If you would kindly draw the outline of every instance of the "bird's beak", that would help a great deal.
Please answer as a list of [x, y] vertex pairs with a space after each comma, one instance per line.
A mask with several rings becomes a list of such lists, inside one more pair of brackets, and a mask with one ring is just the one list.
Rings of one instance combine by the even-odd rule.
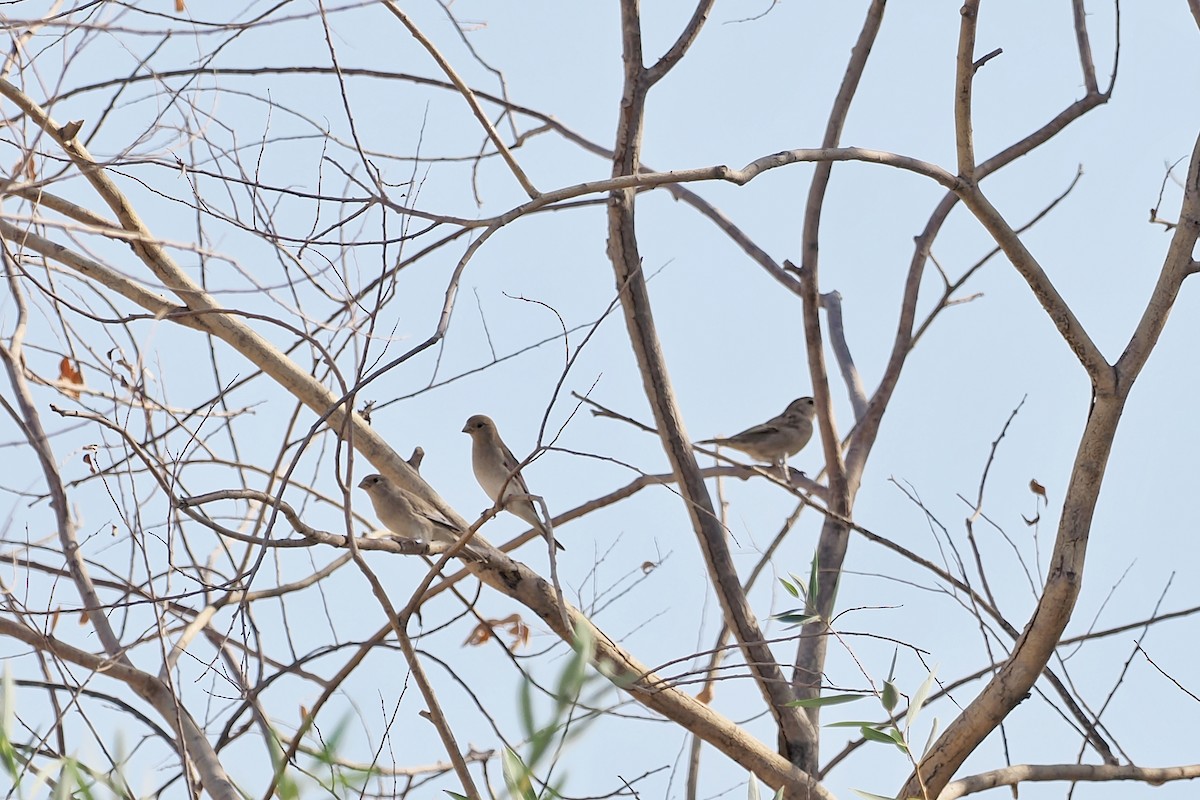
[[366, 478], [363, 478], [358, 485], [358, 488], [365, 489]]
[[469, 427], [465, 424], [461, 432], [470, 434]]

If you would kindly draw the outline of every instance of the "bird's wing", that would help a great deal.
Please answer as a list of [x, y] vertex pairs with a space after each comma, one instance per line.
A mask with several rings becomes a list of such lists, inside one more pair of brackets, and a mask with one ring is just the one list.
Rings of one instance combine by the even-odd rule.
[[530, 494], [527, 484], [522, 474], [518, 470], [514, 475], [513, 473], [518, 467], [520, 462], [503, 441], [499, 441], [498, 443], [502, 453], [502, 466], [506, 472], [513, 475], [512, 479], [508, 481], [508, 485], [518, 493]]
[[757, 439], [777, 434], [786, 424], [784, 416], [780, 415], [728, 437], [718, 437], [698, 441], [696, 444], [725, 444], [741, 440]]
[[732, 440], [736, 440], [755, 439], [773, 435], [778, 433], [783, 428], [783, 421], [779, 418], [774, 418], [758, 425], [753, 426], [727, 439]]
[[431, 523], [436, 526], [452, 532], [456, 537], [462, 532], [438, 510], [430, 506], [426, 506], [422, 504], [414, 507], [414, 512], [425, 518]]

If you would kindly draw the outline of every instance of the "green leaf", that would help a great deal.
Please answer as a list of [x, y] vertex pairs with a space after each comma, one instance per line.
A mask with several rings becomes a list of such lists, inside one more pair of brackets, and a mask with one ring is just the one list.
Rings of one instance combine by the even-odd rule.
[[820, 620], [820, 616], [816, 614], [809, 614], [801, 613], [800, 608], [795, 610], [775, 615], [772, 618], [785, 623], [789, 623], [793, 626], [799, 626]]
[[753, 772], [749, 774], [747, 800], [760, 800], [760, 796], [757, 779]]
[[73, 783], [68, 774], [68, 763], [65, 758], [61, 763], [58, 779], [54, 784], [50, 797], [54, 800], [71, 800], [72, 793], [74, 788]]
[[860, 694], [839, 694], [835, 695], [829, 695], [812, 698], [801, 699], [789, 702], [786, 705], [790, 707], [798, 707], [807, 708], [841, 704], [851, 702], [860, 699], [866, 695]]
[[[63, 772], [60, 778], [61, 784], [66, 784], [69, 792], [67, 796], [73, 800], [96, 800], [96, 795], [93, 789], [94, 783], [90, 776], [86, 776], [75, 759], [69, 757], [64, 762]], [[73, 784], [74, 790], [70, 791]]]
[[884, 682], [884, 686], [881, 695], [881, 701], [883, 706], [890, 716], [894, 710], [899, 701], [899, 693], [894, 683], [889, 679]]
[[815, 554], [811, 564], [810, 573], [808, 599], [808, 604], [813, 612], [817, 612], [816, 604], [819, 593], [819, 567], [818, 556]]
[[455, 792], [448, 790], [442, 790], [448, 795], [455, 800], [471, 800], [471, 798], [465, 795]]
[[15, 716], [14, 699], [15, 695], [14, 684], [8, 665], [5, 664], [0, 681], [0, 743], [0, 762], [15, 784], [22, 762], [12, 742], [13, 721]]
[[939, 720], [935, 717], [932, 724], [930, 733], [924, 748], [921, 752], [922, 756], [927, 753], [934, 742], [939, 728]]
[[904, 752], [908, 752], [908, 747], [899, 731], [894, 728], [890, 732], [867, 726], [862, 726], [859, 731], [867, 741], [872, 741], [895, 746]]
[[572, 655], [560, 676], [556, 690], [556, 699], [560, 712], [575, 701], [581, 691], [587, 675], [587, 669], [594, 650], [594, 638], [590, 626], [580, 624], [575, 630]]
[[877, 725], [887, 724], [885, 723], [878, 723], [867, 721], [843, 721], [839, 722], [829, 723], [823, 726], [824, 727], [834, 728], [849, 727], [855, 728], [866, 727], [873, 727]]
[[533, 709], [532, 688], [533, 683], [529, 679], [521, 682], [519, 689], [519, 697], [518, 710], [523, 733], [528, 738], [536, 732], [536, 726]]
[[301, 793], [298, 784], [294, 778], [285, 771], [280, 775], [276, 785], [276, 793], [281, 800], [299, 800]]
[[937, 667], [935, 666], [930, 672], [928, 676], [910, 700], [909, 707], [906, 716], [904, 727], [906, 731], [911, 730], [935, 682]]
[[871, 727], [866, 726], [862, 726], [859, 731], [866, 740], [888, 744], [895, 744], [894, 740], [889, 734]]
[[502, 759], [503, 773], [506, 785], [511, 795], [524, 800], [537, 800], [537, 796], [533, 790], [529, 777], [529, 771], [519, 755], [509, 748], [504, 746], [502, 753]]
[[0, 693], [0, 735], [7, 741], [11, 741], [12, 737], [15, 714], [14, 700], [15, 696], [15, 684], [8, 666], [6, 662], [0, 681], [2, 681], [2, 693]]
[[787, 592], [796, 598], [800, 598], [800, 590], [787, 579], [781, 578], [779, 580]]

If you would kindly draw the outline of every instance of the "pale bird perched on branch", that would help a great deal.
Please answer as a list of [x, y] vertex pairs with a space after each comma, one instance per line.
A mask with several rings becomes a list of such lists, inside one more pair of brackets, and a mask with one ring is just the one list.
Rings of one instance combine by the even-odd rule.
[[[501, 439], [493, 421], [485, 415], [474, 415], [468, 419], [463, 429], [472, 439], [472, 468], [479, 485], [492, 500], [536, 529], [548, 540], [552, 540], [552, 534], [538, 514], [525, 480], [518, 470], [520, 462]], [[553, 540], [556, 547], [565, 549], [557, 540]]]
[[427, 543], [439, 542], [452, 544], [458, 540], [464, 532], [425, 500], [401, 487], [379, 474], [371, 474], [362, 479], [359, 485], [371, 499], [376, 515], [385, 528], [397, 536], [406, 539], [418, 539]]
[[771, 463], [783, 469], [788, 458], [801, 450], [811, 439], [814, 428], [815, 403], [813, 397], [802, 397], [790, 403], [783, 413], [767, 421], [729, 437], [718, 437], [701, 441], [696, 444], [714, 444], [739, 450], [757, 460]]

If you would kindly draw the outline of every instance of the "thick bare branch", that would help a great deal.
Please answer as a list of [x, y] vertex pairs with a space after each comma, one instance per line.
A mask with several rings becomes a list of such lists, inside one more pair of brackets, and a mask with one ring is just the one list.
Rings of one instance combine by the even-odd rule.
[[[827, 506], [834, 516], [825, 518], [814, 556], [821, 580], [812, 606], [818, 619], [803, 626], [795, 657], [791, 682], [798, 699], [812, 699], [819, 695], [828, 644], [827, 629], [831, 619], [850, 531], [834, 517], [849, 518], [861, 474], [847, 474], [839, 435], [833, 419], [833, 406], [825, 360], [819, 308], [820, 304], [819, 251], [821, 218], [832, 169], [830, 161], [816, 166], [805, 205], [801, 241], [800, 287], [808, 369], [812, 384], [824, 454], [827, 479]], [[869, 6], [828, 118], [822, 144], [824, 148], [837, 146], [873, 46], [882, 24], [885, 1], [875, 0]], [[818, 767], [819, 752], [815, 746], [805, 757], [804, 766], [814, 773]], [[820, 707], [814, 705], [805, 711], [814, 728], [819, 724]]]
[[156, 711], [175, 731], [186, 751], [203, 777], [205, 791], [218, 800], [241, 800], [241, 795], [229, 780], [215, 752], [204, 733], [185, 708], [179, 705], [170, 689], [153, 677], [122, 662], [88, 653], [52, 637], [30, 629], [0, 615], [0, 633], [26, 643], [40, 651], [122, 682], [152, 706]]

